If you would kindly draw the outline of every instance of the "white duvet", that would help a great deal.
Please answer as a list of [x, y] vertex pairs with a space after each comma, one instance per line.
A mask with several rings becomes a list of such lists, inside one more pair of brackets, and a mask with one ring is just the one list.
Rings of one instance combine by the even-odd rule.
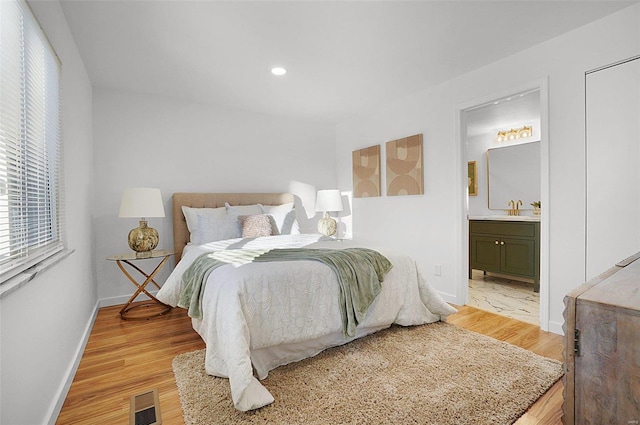
[[[315, 355], [329, 347], [339, 345], [395, 324], [406, 326], [435, 322], [455, 312], [429, 285], [417, 269], [415, 261], [408, 257], [379, 250], [393, 263], [393, 269], [385, 276], [381, 292], [371, 306], [364, 320], [358, 327], [356, 337], [344, 340], [339, 305], [339, 285], [334, 272], [324, 264], [312, 261], [250, 263], [240, 266], [226, 265], [214, 270], [208, 278], [203, 300], [203, 320], [193, 320], [193, 326], [206, 343], [205, 367], [208, 374], [229, 379], [234, 406], [243, 412], [265, 406], [275, 400], [253, 374], [254, 368], [259, 379], [265, 379], [270, 369]], [[158, 300], [175, 307], [179, 298], [182, 274], [200, 254], [215, 250], [239, 248], [282, 248], [305, 247], [337, 249], [356, 246], [352, 243], [329, 240], [319, 235], [284, 235], [250, 239], [235, 239], [194, 246], [187, 246], [180, 261], [157, 295]]]

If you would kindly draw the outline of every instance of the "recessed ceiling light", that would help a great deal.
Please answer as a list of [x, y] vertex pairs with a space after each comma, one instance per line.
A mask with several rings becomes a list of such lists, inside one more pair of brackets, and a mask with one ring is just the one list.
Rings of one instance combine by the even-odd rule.
[[271, 71], [273, 75], [280, 76], [285, 75], [287, 71], [286, 70], [285, 68], [281, 67], [273, 67]]

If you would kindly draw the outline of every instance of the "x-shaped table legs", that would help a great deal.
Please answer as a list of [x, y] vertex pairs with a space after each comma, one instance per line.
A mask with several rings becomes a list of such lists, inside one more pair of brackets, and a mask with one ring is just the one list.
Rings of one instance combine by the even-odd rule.
[[[159, 284], [153, 279], [156, 275], [164, 266], [171, 255], [167, 255], [162, 260], [150, 274], [148, 274], [128, 260], [117, 260], [117, 264], [122, 272], [137, 288], [135, 292], [127, 302], [120, 312], [121, 319], [130, 320], [142, 320], [165, 314], [173, 308], [165, 304], [160, 301], [146, 289], [148, 284], [152, 283], [160, 290]], [[152, 315], [141, 317], [126, 316], [130, 311], [137, 308], [154, 306], [154, 304], [165, 307], [160, 312]], [[140, 283], [134, 279], [126, 269], [123, 264], [127, 264], [145, 277], [144, 282]], [[141, 294], [144, 294], [151, 299], [133, 304], [134, 300]]]

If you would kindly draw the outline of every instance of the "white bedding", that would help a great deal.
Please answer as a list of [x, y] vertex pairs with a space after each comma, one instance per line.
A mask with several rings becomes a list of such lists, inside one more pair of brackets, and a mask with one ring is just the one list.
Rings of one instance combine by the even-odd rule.
[[[269, 371], [278, 366], [312, 356], [329, 347], [339, 345], [395, 324], [406, 326], [435, 322], [455, 312], [428, 284], [418, 271], [414, 260], [406, 256], [380, 251], [392, 262], [393, 268], [384, 279], [381, 292], [371, 306], [355, 337], [348, 340], [344, 339], [338, 300], [339, 286], [334, 272], [322, 263], [310, 261], [252, 263], [240, 266], [226, 265], [218, 268], [210, 274], [204, 294], [202, 320], [193, 320], [193, 326], [206, 343], [205, 369], [209, 375], [229, 378], [234, 406], [243, 412], [265, 406], [275, 400], [253, 374], [254, 367], [259, 379], [265, 379]], [[182, 258], [157, 295], [158, 300], [176, 307], [180, 291], [182, 274], [199, 255], [209, 251], [238, 248], [284, 248], [305, 247], [339, 249], [357, 245], [330, 240], [320, 235], [299, 234], [274, 236], [252, 239], [235, 239], [200, 245], [189, 245], [185, 248]]]

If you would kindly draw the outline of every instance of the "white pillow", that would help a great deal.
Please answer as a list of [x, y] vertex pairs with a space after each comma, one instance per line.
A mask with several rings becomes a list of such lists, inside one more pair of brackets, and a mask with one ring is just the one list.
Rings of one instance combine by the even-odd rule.
[[200, 220], [201, 217], [215, 217], [220, 219], [226, 216], [227, 212], [225, 207], [213, 208], [195, 208], [184, 206], [182, 206], [182, 210], [185, 217], [190, 234], [190, 242], [196, 244], [205, 243], [201, 241], [202, 237], [202, 232]]
[[296, 219], [296, 214], [293, 203], [286, 204], [275, 206], [267, 206], [260, 204], [258, 204], [261, 210], [262, 214], [268, 214], [272, 223], [272, 234], [275, 235], [296, 234], [300, 234], [298, 223]]
[[199, 242], [193, 242], [196, 243], [203, 244], [216, 241], [230, 239], [240, 238], [242, 234], [242, 228], [237, 215], [230, 215], [225, 213], [223, 216], [203, 215], [198, 217], [199, 223], [199, 230], [198, 234], [199, 238]]
[[257, 215], [262, 214], [262, 210], [260, 208], [257, 204], [251, 205], [232, 206], [225, 202], [226, 210], [227, 214], [231, 214], [236, 216], [241, 215]]

